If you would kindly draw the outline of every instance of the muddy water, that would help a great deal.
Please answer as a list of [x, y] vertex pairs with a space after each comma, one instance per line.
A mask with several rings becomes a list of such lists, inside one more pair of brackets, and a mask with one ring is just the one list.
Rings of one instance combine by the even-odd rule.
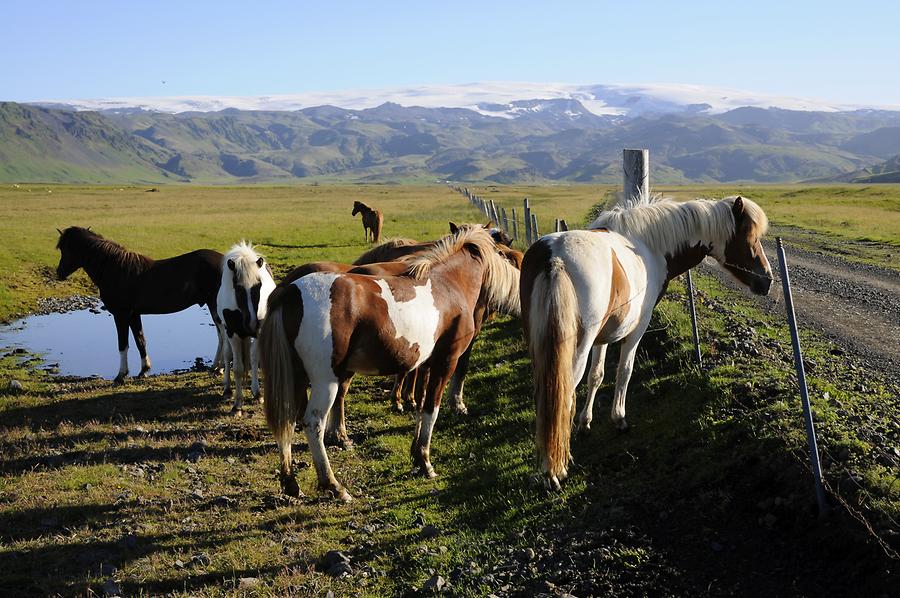
[[[64, 375], [114, 377], [118, 370], [119, 360], [115, 324], [109, 312], [92, 313], [89, 309], [63, 313], [31, 316], [0, 328], [0, 355], [18, 348], [41, 355], [47, 365], [58, 364], [58, 373]], [[215, 355], [217, 339], [216, 332], [207, 308], [195, 306], [175, 314], [142, 316], [148, 352], [152, 362], [151, 373], [164, 373], [193, 366], [198, 356], [208, 364]], [[140, 358], [129, 331], [129, 372], [135, 376], [140, 370]]]

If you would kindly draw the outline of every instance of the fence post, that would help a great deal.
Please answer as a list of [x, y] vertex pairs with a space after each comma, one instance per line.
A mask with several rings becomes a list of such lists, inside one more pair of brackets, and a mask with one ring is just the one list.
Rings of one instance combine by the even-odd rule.
[[780, 266], [785, 306], [792, 342], [795, 367], [797, 373], [812, 467], [816, 496], [819, 508], [820, 517], [826, 515], [829, 509], [823, 489], [821, 469], [806, 379], [790, 285], [787, 262], [781, 237], [776, 237], [777, 250]]
[[499, 214], [495, 204], [493, 200], [490, 200], [491, 215], [491, 219], [496, 227], [500, 227], [501, 224], [499, 220]]
[[516, 208], [512, 208], [512, 216], [513, 238], [514, 240], [518, 240], [519, 235], [518, 234], [518, 227], [517, 212]]
[[509, 224], [506, 209], [503, 207], [501, 207], [502, 227], [505, 233], [509, 234]]
[[540, 237], [537, 219], [536, 215], [533, 213], [531, 213], [531, 224], [533, 241], [531, 242], [536, 242]]
[[624, 197], [626, 202], [634, 199], [645, 200], [649, 198], [649, 149], [624, 149], [623, 154], [624, 176]]
[[699, 332], [696, 313], [694, 295], [694, 288], [691, 271], [689, 268], [686, 273], [687, 288], [688, 294], [688, 301], [691, 318], [694, 349], [694, 360], [698, 368], [702, 367], [702, 358], [700, 348]]
[[531, 214], [529, 201], [527, 197], [523, 199], [524, 211], [524, 221], [525, 227], [526, 245], [530, 246], [533, 241], [532, 240], [533, 235]]
[[554, 232], [560, 232], [560, 220], [559, 218], [555, 218], [554, 221]]
[[561, 219], [560, 222], [560, 230], [563, 231], [568, 231], [569, 229], [568, 225], [565, 219]]

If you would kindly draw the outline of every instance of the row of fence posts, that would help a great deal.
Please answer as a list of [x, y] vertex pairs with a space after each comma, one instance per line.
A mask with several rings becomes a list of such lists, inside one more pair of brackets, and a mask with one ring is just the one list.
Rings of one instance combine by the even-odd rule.
[[[539, 229], [537, 216], [531, 209], [530, 202], [527, 197], [523, 199], [523, 225], [524, 239], [519, 236], [519, 219], [516, 207], [511, 209], [509, 214], [504, 207], [498, 207], [493, 200], [487, 200], [469, 191], [467, 187], [457, 187], [456, 190], [461, 193], [487, 218], [514, 240], [518, 242], [526, 248], [539, 239], [541, 235]], [[554, 232], [569, 231], [569, 226], [565, 219], [555, 218], [554, 223]]]
[[[785, 299], [786, 312], [791, 338], [811, 462], [815, 490], [820, 516], [824, 516], [830, 510], [825, 496], [815, 431], [800, 344], [790, 285], [788, 268], [782, 238], [777, 239], [777, 250]], [[455, 188], [488, 218], [526, 248], [540, 238], [537, 216], [532, 212], [528, 197], [523, 199], [524, 242], [519, 236], [517, 209], [511, 208], [511, 220], [507, 215], [505, 208], [496, 206], [493, 200], [486, 200], [474, 194], [467, 188]], [[649, 149], [623, 149], [623, 196], [626, 201], [637, 199], [646, 200], [650, 197]], [[695, 292], [691, 270], [686, 271], [686, 284], [693, 339], [693, 358], [698, 368], [702, 368], [699, 332], [695, 303]], [[554, 232], [570, 230], [566, 221], [556, 218], [554, 224]]]

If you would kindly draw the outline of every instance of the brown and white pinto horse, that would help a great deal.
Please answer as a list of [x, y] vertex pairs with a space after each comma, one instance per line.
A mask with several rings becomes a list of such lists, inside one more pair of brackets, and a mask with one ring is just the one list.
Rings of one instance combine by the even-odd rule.
[[493, 241], [485, 229], [473, 228], [445, 237], [431, 250], [412, 259], [403, 276], [375, 276], [318, 272], [276, 289], [270, 298], [268, 315], [261, 332], [260, 355], [265, 375], [266, 417], [281, 450], [281, 479], [284, 492], [296, 496], [300, 492], [291, 466], [291, 440], [295, 422], [301, 418], [317, 472], [319, 489], [347, 501], [351, 497], [334, 476], [324, 446], [325, 419], [343, 382], [354, 373], [392, 375], [420, 368], [428, 372], [423, 404], [418, 413], [411, 451], [415, 469], [427, 476], [435, 476], [430, 460], [430, 442], [443, 391], [476, 330], [474, 311], [480, 297], [497, 310], [518, 314], [518, 271], [497, 253]]
[[380, 210], [374, 209], [359, 201], [354, 201], [352, 216], [361, 213], [366, 241], [369, 242], [371, 233], [371, 242], [376, 243], [380, 242], [383, 220], [383, 216]]
[[225, 349], [223, 328], [217, 316], [217, 294], [221, 278], [223, 254], [212, 250], [203, 249], [166, 259], [156, 260], [128, 249], [88, 229], [73, 226], [59, 232], [57, 247], [61, 253], [57, 271], [58, 279], [63, 280], [82, 267], [99, 290], [100, 297], [108, 311], [113, 315], [117, 331], [120, 366], [114, 382], [120, 385], [128, 374], [128, 332], [130, 327], [141, 358], [141, 377], [151, 368], [151, 362], [146, 347], [141, 318], [141, 314], [165, 314], [178, 312], [195, 304], [208, 306], [219, 335], [218, 346], [213, 366], [215, 370], [221, 363]]
[[618, 428], [625, 429], [625, 398], [638, 343], [648, 327], [653, 309], [671, 280], [710, 256], [757, 294], [767, 294], [771, 284], [771, 270], [759, 239], [767, 230], [767, 218], [757, 204], [737, 196], [716, 201], [698, 200], [681, 203], [660, 199], [602, 213], [587, 230], [556, 233], [544, 236], [525, 253], [521, 279], [521, 297], [524, 331], [534, 369], [534, 398], [537, 418], [536, 437], [542, 469], [550, 486], [556, 489], [567, 474], [570, 454], [570, 435], [575, 409], [575, 385], [582, 378], [592, 346], [594, 350], [589, 377], [587, 399], [578, 421], [580, 428], [590, 427], [594, 397], [603, 379], [607, 344], [622, 341], [611, 415]]

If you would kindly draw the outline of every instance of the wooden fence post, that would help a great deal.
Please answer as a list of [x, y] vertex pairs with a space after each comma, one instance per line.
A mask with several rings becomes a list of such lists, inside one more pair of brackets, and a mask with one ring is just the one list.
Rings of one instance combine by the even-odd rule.
[[512, 228], [513, 232], [512, 235], [515, 242], [519, 239], [518, 228], [517, 212], [516, 208], [512, 208], [511, 212], [512, 214]]
[[649, 198], [650, 189], [649, 168], [649, 149], [624, 149], [623, 154], [624, 176], [624, 198], [627, 203], [634, 199], [643, 201]]
[[505, 233], [509, 234], [509, 224], [506, 211], [504, 207], [501, 207], [502, 227]]
[[535, 214], [531, 212], [531, 221], [532, 235], [533, 241], [531, 242], [536, 242], [540, 237], [537, 218]]
[[532, 242], [533, 233], [532, 232], [532, 223], [530, 207], [529, 201], [527, 197], [523, 199], [524, 213], [524, 220], [526, 241], [526, 245], [530, 246]]
[[569, 229], [568, 225], [565, 219], [561, 219], [559, 222], [561, 231], [568, 231]]

